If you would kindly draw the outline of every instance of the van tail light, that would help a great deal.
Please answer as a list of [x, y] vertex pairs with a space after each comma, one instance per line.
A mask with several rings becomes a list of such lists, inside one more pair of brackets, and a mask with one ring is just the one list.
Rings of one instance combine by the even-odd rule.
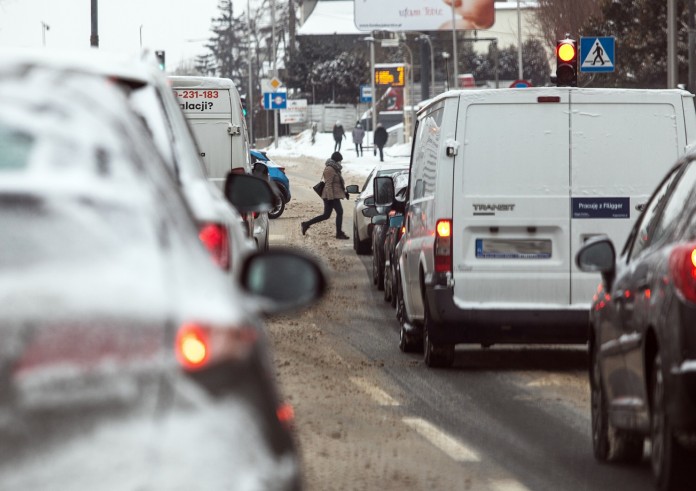
[[676, 245], [671, 252], [669, 262], [670, 272], [676, 289], [683, 295], [686, 300], [691, 302], [696, 303], [696, 242], [691, 243]]
[[178, 330], [175, 342], [175, 355], [180, 365], [187, 371], [197, 371], [212, 365], [226, 361], [241, 361], [248, 357], [258, 337], [256, 331], [252, 328], [224, 327], [214, 327], [193, 323], [185, 323]]
[[230, 266], [230, 246], [227, 228], [223, 225], [215, 223], [206, 223], [201, 226], [199, 232], [199, 238], [206, 247], [215, 263], [224, 270], [229, 270]]
[[435, 253], [435, 273], [446, 273], [452, 271], [452, 219], [441, 219], [436, 222]]
[[397, 235], [397, 243], [401, 238], [405, 233], [406, 229], [406, 227], [405, 226], [401, 226], [398, 230]]

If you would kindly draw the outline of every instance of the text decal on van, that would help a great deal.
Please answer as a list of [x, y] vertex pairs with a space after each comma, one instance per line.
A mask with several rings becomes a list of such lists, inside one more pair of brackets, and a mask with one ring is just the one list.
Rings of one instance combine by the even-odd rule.
[[626, 197], [610, 197], [596, 198], [572, 198], [572, 218], [584, 219], [585, 218], [596, 218], [621, 219], [630, 218], [630, 198]]
[[473, 203], [473, 216], [494, 216], [496, 213], [496, 211], [513, 211], [515, 207], [515, 204], [497, 203]]

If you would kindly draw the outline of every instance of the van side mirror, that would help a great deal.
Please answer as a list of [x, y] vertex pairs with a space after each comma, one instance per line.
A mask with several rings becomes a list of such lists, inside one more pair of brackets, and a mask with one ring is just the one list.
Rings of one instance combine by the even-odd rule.
[[394, 183], [392, 177], [388, 176], [381, 176], [375, 178], [373, 182], [373, 194], [376, 206], [390, 206], [394, 203], [395, 195]]
[[240, 213], [259, 212], [266, 212], [272, 209], [274, 201], [274, 194], [267, 180], [256, 176], [245, 174], [238, 174], [229, 172], [227, 176], [224, 188], [224, 195]]
[[348, 185], [346, 188], [346, 192], [350, 194], [358, 194], [360, 193], [359, 188], [357, 185]]

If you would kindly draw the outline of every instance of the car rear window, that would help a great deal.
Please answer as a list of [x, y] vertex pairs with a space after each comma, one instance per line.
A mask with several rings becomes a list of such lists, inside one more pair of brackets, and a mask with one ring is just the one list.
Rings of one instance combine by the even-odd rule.
[[9, 130], [9, 129], [0, 125], [0, 171], [8, 171], [24, 169], [28, 166], [29, 156], [35, 140], [28, 134]]

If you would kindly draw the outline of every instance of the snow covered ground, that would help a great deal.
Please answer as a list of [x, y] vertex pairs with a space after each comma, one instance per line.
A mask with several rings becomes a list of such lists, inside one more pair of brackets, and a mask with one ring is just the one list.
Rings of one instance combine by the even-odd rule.
[[[334, 150], [334, 141], [331, 133], [316, 133], [315, 144], [311, 144], [311, 130], [306, 130], [298, 135], [281, 137], [278, 142], [278, 149], [273, 145], [261, 150], [266, 151], [270, 158], [291, 168], [298, 165], [291, 160], [285, 162], [283, 158], [312, 158], [324, 161], [330, 157]], [[364, 154], [360, 157], [356, 156], [355, 146], [352, 142], [351, 135], [347, 134], [347, 138], [342, 142], [341, 151], [343, 158], [342, 164], [345, 170], [349, 170], [356, 174], [367, 176], [372, 169], [380, 163], [379, 156], [373, 155], [372, 149], [364, 149]], [[400, 144], [384, 148], [384, 163], [408, 162], [410, 158], [411, 144]], [[366, 135], [365, 141], [372, 141], [372, 135]]]

